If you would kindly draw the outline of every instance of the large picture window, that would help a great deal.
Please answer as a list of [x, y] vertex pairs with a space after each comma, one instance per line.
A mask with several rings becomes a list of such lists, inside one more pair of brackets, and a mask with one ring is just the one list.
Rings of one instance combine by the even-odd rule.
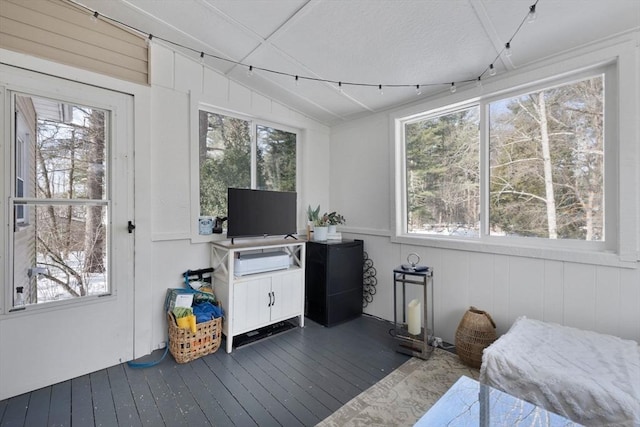
[[605, 169], [606, 157], [610, 155], [606, 144], [605, 89], [607, 71], [603, 69], [524, 91], [508, 93], [451, 110], [441, 109], [399, 120], [403, 159], [403, 197], [401, 234], [406, 236], [501, 241], [505, 239], [517, 239], [542, 242], [591, 242], [609, 248], [605, 243], [616, 239], [606, 233], [608, 220], [613, 217], [607, 208], [613, 206], [615, 194], [605, 191], [615, 179], [608, 177]]
[[227, 204], [227, 191], [228, 187], [241, 188], [250, 188], [277, 191], [296, 191], [296, 181], [297, 137], [296, 133], [248, 120], [207, 111], [199, 110], [199, 163], [200, 195], [200, 216], [226, 216]]

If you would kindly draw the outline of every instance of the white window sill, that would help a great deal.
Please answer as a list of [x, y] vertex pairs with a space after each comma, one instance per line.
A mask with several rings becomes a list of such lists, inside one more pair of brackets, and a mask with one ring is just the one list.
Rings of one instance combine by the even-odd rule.
[[602, 251], [567, 248], [552, 248], [540, 246], [530, 246], [524, 245], [520, 242], [499, 242], [475, 241], [467, 239], [458, 239], [442, 238], [434, 236], [422, 237], [407, 235], [391, 236], [391, 242], [396, 243], [423, 246], [445, 249], [477, 252], [541, 259], [616, 267], [631, 268], [638, 268], [638, 263], [635, 256], [623, 257], [616, 253], [609, 251]]

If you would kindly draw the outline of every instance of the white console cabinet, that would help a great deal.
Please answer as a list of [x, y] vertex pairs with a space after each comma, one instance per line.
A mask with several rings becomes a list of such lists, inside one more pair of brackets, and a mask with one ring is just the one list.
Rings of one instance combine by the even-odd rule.
[[[304, 326], [305, 252], [305, 241], [297, 240], [280, 240], [253, 239], [237, 241], [233, 244], [229, 241], [211, 242], [211, 253], [215, 293], [225, 312], [223, 324], [223, 332], [226, 337], [226, 350], [229, 354], [232, 350], [233, 337], [281, 321], [298, 317], [300, 327]], [[273, 251], [283, 251], [289, 255], [289, 267], [284, 269], [241, 275], [234, 274], [234, 262], [237, 257], [258, 252], [270, 252]]]

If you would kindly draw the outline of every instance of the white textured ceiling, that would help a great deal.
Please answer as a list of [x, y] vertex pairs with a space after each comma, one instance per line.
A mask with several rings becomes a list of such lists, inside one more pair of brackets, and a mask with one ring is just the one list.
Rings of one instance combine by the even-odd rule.
[[[422, 88], [421, 98], [447, 90], [447, 82], [476, 79], [497, 56], [515, 32], [535, 0], [75, 0], [91, 9], [141, 30], [206, 53], [256, 67], [323, 80], [371, 84], [396, 85], [437, 84]], [[495, 67], [502, 73], [603, 38], [640, 28], [640, 0], [540, 0], [537, 6], [537, 18], [534, 24], [525, 23], [511, 43], [513, 56], [496, 60]], [[247, 67], [207, 57], [206, 64], [247, 87], [288, 105], [303, 114], [330, 125], [369, 113], [414, 101], [418, 98], [414, 87], [384, 87], [382, 96], [376, 87], [344, 85], [341, 93], [336, 84], [301, 79], [297, 86], [293, 77], [256, 70], [251, 77], [247, 75]], [[185, 52], [197, 59], [198, 53]]]

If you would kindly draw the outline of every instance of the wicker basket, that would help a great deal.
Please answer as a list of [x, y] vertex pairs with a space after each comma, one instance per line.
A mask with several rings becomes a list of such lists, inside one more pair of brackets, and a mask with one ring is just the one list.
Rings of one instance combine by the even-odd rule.
[[170, 311], [167, 316], [169, 328], [169, 350], [177, 363], [185, 363], [208, 354], [214, 353], [220, 347], [222, 329], [221, 322], [222, 318], [213, 319], [210, 321], [196, 324], [196, 334], [192, 333], [190, 330], [178, 328], [175, 317]]
[[464, 315], [460, 322], [455, 335], [455, 341], [456, 351], [462, 362], [469, 366], [479, 369], [481, 367], [483, 350], [496, 340], [496, 326], [493, 320], [489, 314], [472, 306]]

